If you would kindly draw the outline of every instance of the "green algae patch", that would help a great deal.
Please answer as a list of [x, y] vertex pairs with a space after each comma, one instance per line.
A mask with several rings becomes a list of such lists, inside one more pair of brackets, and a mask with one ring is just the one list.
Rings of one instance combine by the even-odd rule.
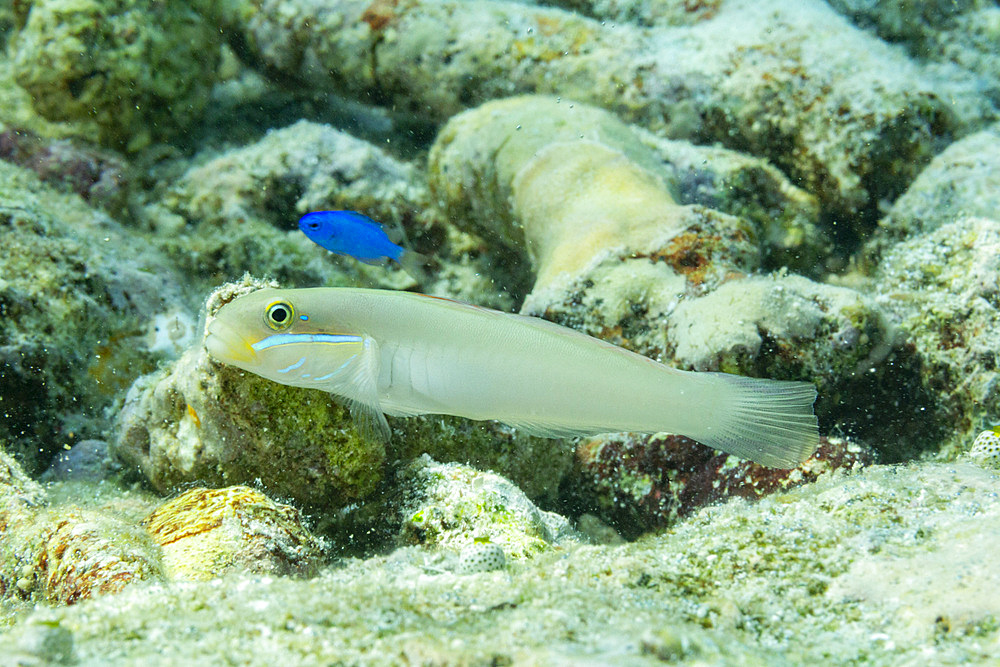
[[554, 501], [559, 493], [559, 483], [572, 466], [573, 448], [567, 441], [527, 435], [497, 422], [489, 421], [475, 421], [444, 415], [425, 415], [390, 420], [396, 434], [388, 448], [392, 455], [401, 461], [411, 461], [425, 453], [441, 463], [452, 462], [465, 464], [481, 470], [490, 470], [508, 479], [532, 499]]
[[385, 454], [384, 445], [359, 438], [346, 410], [324, 393], [277, 384], [251, 374], [210, 361], [201, 347], [186, 352], [173, 366], [138, 380], [130, 391], [118, 423], [117, 436], [110, 450], [127, 464], [138, 466], [147, 480], [160, 492], [169, 492], [195, 482], [221, 487], [236, 484], [261, 484], [267, 491], [308, 506], [338, 507], [368, 495], [381, 479]]

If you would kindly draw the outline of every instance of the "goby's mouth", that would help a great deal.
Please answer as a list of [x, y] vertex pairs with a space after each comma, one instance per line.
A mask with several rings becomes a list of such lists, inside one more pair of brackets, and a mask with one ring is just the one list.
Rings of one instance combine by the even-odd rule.
[[209, 326], [204, 344], [211, 357], [224, 363], [240, 366], [256, 363], [258, 357], [256, 352], [250, 344], [231, 326], [219, 319], [215, 319]]

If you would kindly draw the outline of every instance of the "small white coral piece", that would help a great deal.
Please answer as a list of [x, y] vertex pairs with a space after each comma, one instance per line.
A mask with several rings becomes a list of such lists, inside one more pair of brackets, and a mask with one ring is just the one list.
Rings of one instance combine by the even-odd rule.
[[1000, 468], [1000, 425], [981, 432], [974, 441], [968, 455], [974, 462], [987, 467], [996, 468]]
[[460, 553], [457, 570], [458, 574], [468, 574], [486, 572], [502, 569], [506, 566], [506, 557], [503, 549], [499, 545], [487, 542], [475, 542], [464, 547]]
[[188, 314], [180, 310], [175, 309], [168, 312], [157, 314], [151, 319], [147, 336], [148, 349], [153, 352], [164, 352], [172, 356], [177, 356], [193, 342], [196, 325], [194, 319]]

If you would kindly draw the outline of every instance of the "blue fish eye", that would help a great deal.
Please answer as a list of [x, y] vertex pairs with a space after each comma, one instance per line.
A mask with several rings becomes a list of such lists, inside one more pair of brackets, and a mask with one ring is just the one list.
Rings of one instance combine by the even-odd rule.
[[318, 222], [313, 221], [308, 223], [308, 227], [313, 230], [315, 230], [319, 229], [319, 225], [320, 226]]

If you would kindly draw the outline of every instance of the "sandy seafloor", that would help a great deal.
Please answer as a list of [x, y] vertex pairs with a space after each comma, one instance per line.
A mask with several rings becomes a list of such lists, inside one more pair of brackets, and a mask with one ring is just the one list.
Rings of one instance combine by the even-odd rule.
[[416, 547], [381, 557], [337, 563], [310, 580], [235, 575], [200, 583], [139, 584], [121, 593], [63, 608], [38, 608], [2, 636], [5, 663], [43, 664], [69, 654], [80, 664], [272, 664], [279, 661], [307, 664], [754, 664], [992, 664], [997, 659], [997, 572], [993, 566], [1000, 526], [995, 475], [966, 464], [925, 464], [903, 467], [875, 466], [850, 477], [835, 476], [752, 505], [740, 502], [709, 508], [673, 529], [617, 547], [578, 546], [555, 550], [500, 572], [460, 575], [435, 571]]
[[[997, 2], [766, 1], [367, 2], [304, 0], [210, 3], [40, 0], [0, 5], [0, 244], [0, 627], [0, 665], [263, 665], [1000, 664], [1000, 471], [997, 438], [973, 441], [1000, 420], [1000, 12]], [[710, 457], [661, 456], [657, 439], [545, 440], [457, 420], [392, 420], [395, 445], [371, 446], [353, 434], [350, 417], [319, 394], [287, 390], [214, 364], [200, 345], [206, 298], [225, 282], [244, 292], [264, 280], [287, 286], [357, 286], [415, 290], [554, 320], [680, 367], [814, 382], [824, 448], [818, 460], [785, 475]], [[328, 256], [295, 230], [297, 216], [322, 207], [361, 210], [402, 230], [405, 243], [428, 257], [425, 277]], [[243, 542], [211, 538], [179, 552], [151, 528], [150, 514], [187, 490], [244, 485], [268, 494], [239, 516]], [[507, 554], [495, 569], [469, 567], [464, 548], [491, 541]], [[405, 467], [424, 453], [468, 468]], [[189, 533], [211, 535], [213, 518], [195, 515]]]

